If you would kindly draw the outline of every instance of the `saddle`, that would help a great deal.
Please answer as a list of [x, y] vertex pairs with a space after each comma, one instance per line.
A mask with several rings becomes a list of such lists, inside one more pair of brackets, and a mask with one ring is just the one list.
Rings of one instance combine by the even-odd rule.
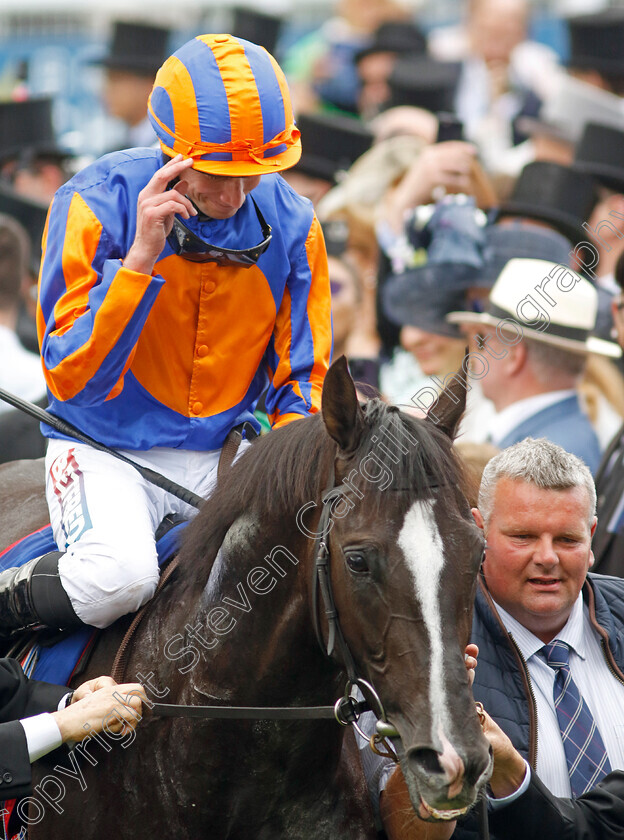
[[[67, 684], [86, 669], [90, 654], [99, 631], [95, 627], [84, 626], [74, 630], [52, 631], [48, 629], [26, 631], [18, 636], [15, 641], [7, 641], [7, 649], [1, 653], [18, 660], [27, 676], [37, 679], [62, 684]], [[9, 568], [19, 566], [32, 559], [48, 552], [58, 550], [52, 534], [52, 526], [48, 526], [27, 536], [4, 551], [0, 556], [0, 571]], [[177, 516], [166, 516], [156, 534], [159, 565], [162, 571], [161, 581], [167, 567], [177, 552], [183, 530], [188, 523]]]

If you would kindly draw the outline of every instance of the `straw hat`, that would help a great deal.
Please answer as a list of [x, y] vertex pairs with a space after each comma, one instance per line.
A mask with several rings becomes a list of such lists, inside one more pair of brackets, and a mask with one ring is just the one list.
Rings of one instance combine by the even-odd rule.
[[595, 353], [615, 358], [621, 356], [621, 349], [617, 344], [599, 339], [591, 334], [595, 327], [598, 303], [597, 292], [590, 282], [567, 267], [550, 261], [531, 259], [511, 259], [503, 269], [492, 289], [485, 311], [480, 313], [463, 311], [451, 312], [446, 319], [451, 323], [495, 326], [501, 331], [523, 336], [578, 353]]

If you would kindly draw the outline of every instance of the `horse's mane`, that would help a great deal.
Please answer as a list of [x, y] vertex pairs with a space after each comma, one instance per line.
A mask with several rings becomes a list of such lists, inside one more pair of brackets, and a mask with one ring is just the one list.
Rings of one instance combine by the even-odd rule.
[[[337, 446], [325, 429], [321, 414], [290, 423], [258, 439], [231, 468], [187, 531], [180, 559], [189, 558], [190, 563], [212, 562], [229, 528], [242, 515], [252, 513], [259, 521], [277, 514], [291, 518], [304, 505], [319, 499], [337, 451]], [[409, 492], [416, 498], [430, 493], [431, 486], [447, 486], [449, 495], [460, 493], [465, 483], [460, 463], [452, 450], [450, 439], [430, 421], [417, 419], [378, 399], [372, 399], [363, 406], [364, 427], [357, 451], [352, 456], [353, 468], [357, 468], [373, 452], [378, 464], [390, 473], [391, 479], [384, 490], [376, 490], [374, 483], [367, 484], [367, 492], [374, 493], [381, 499], [383, 492], [394, 489]]]

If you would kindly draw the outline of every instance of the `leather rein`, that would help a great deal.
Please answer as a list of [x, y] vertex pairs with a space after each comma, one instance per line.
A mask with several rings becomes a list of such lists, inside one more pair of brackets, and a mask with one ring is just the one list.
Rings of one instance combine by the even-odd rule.
[[[358, 726], [357, 722], [362, 712], [374, 710], [380, 724], [385, 725], [384, 736], [399, 735], [387, 721], [381, 700], [372, 685], [357, 675], [355, 662], [341, 629], [332, 589], [329, 568], [331, 557], [329, 549], [329, 532], [331, 528], [331, 501], [348, 491], [345, 485], [335, 485], [335, 472], [332, 466], [328, 485], [322, 495], [322, 508], [315, 545], [315, 557], [312, 588], [312, 618], [316, 636], [323, 654], [330, 658], [336, 647], [348, 676], [344, 694], [331, 706], [229, 706], [147, 703], [152, 714], [161, 717], [179, 717], [197, 719], [251, 720], [307, 720], [334, 719], [343, 726], [354, 725], [366, 740], [371, 740]], [[118, 682], [124, 679], [126, 661], [133, 635], [155, 601], [154, 597], [136, 614], [122, 641], [111, 670], [112, 677]], [[219, 475], [226, 471], [234, 460], [241, 436], [224, 448], [224, 459], [219, 464]], [[320, 624], [318, 596], [320, 590], [324, 611], [328, 624], [328, 642], [324, 643]], [[175, 558], [162, 574], [156, 592], [161, 590], [178, 566]], [[352, 693], [357, 686], [366, 699], [360, 701]], [[380, 738], [376, 733], [372, 739]]]

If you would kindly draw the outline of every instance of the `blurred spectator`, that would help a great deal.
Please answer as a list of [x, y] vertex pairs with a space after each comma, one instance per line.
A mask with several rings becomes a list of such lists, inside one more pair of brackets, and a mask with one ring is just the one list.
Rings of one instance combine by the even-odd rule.
[[415, 57], [426, 53], [426, 37], [416, 25], [408, 21], [383, 23], [375, 32], [371, 43], [354, 55], [359, 80], [358, 111], [361, 117], [367, 120], [372, 118], [382, 110], [384, 106], [390, 102], [391, 91], [389, 81], [396, 64], [400, 56]]
[[[593, 546], [596, 567], [600, 573], [624, 577], [624, 425], [622, 425], [611, 441], [605, 452], [596, 477], [596, 486], [598, 495], [597, 512], [600, 518], [594, 535]], [[624, 253], [621, 254], [615, 267], [614, 275], [620, 290], [612, 302], [612, 311], [615, 331], [619, 345], [624, 349]]]
[[133, 147], [147, 147], [155, 144], [156, 137], [147, 117], [147, 103], [157, 71], [169, 54], [170, 29], [137, 22], [116, 21], [108, 54], [98, 62], [105, 67], [103, 98], [109, 114], [123, 123], [123, 132], [117, 144], [107, 151]]
[[[466, 290], [473, 282], [484, 262], [486, 241], [485, 232], [486, 217], [475, 205], [473, 198], [460, 195], [446, 197], [436, 204], [417, 208], [412, 219], [406, 220], [406, 232], [416, 260], [422, 263], [388, 277], [381, 294], [385, 316], [400, 327], [399, 339], [402, 348], [413, 356], [420, 372], [420, 379], [415, 382], [408, 377], [401, 378], [401, 356], [395, 353], [391, 363], [382, 368], [382, 389], [392, 403], [421, 407], [417, 395], [425, 392], [430, 395], [438, 393], [463, 365], [466, 341], [457, 326], [446, 321], [446, 315], [454, 309], [463, 308]], [[466, 424], [482, 426], [488, 422], [494, 408], [485, 401], [478, 384], [467, 390], [467, 410], [460, 429], [460, 437], [466, 433]]]
[[[474, 196], [478, 207], [490, 207], [497, 199], [476, 157], [476, 150], [473, 145], [459, 141], [447, 141], [424, 147], [421, 153], [396, 185], [388, 190], [378, 208], [376, 230], [381, 252], [378, 280], [379, 297], [383, 292], [383, 288], [389, 275], [416, 266], [419, 258], [408, 240], [406, 225], [413, 216], [414, 208], [430, 203], [445, 194], [462, 194]], [[391, 355], [398, 339], [395, 327], [388, 322], [382, 306], [378, 308], [378, 326], [386, 354]]]
[[[350, 248], [358, 264], [364, 283], [364, 296], [366, 307], [370, 305], [377, 314], [377, 329], [383, 344], [382, 355], [388, 355], [388, 346], [391, 352], [398, 340], [398, 328], [384, 319], [376, 301], [380, 254], [376, 226], [380, 217], [380, 210], [387, 192], [395, 187], [425, 147], [424, 141], [414, 136], [396, 136], [375, 145], [358, 159], [338, 185], [327, 193], [318, 205], [317, 213], [321, 221], [338, 218], [347, 222], [349, 229]], [[414, 368], [410, 355], [406, 354], [407, 367]]]
[[[25, 350], [20, 343], [15, 332], [22, 283], [24, 275], [28, 270], [30, 255], [30, 246], [27, 233], [15, 220], [8, 216], [0, 214], [0, 335], [1, 343], [0, 360], [0, 383], [3, 389], [29, 400], [36, 400], [45, 394], [46, 387], [40, 360], [38, 356]], [[0, 401], [0, 414], [8, 409], [7, 404]]]
[[298, 164], [283, 173], [285, 180], [301, 195], [310, 199], [315, 206], [326, 193], [334, 186], [341, 175], [363, 154], [370, 148], [374, 136], [363, 124], [354, 118], [332, 113], [302, 113], [297, 116], [297, 126], [301, 133], [302, 145], [302, 154]]
[[272, 55], [276, 55], [276, 49], [278, 45], [283, 23], [283, 17], [274, 15], [248, 7], [239, 6], [234, 9], [231, 33], [234, 35], [264, 47]]
[[568, 239], [572, 247], [585, 239], [587, 235], [582, 224], [589, 219], [598, 199], [596, 184], [590, 176], [579, 173], [569, 166], [558, 164], [554, 162], [536, 161], [524, 166], [509, 198], [500, 205], [497, 219], [516, 218], [539, 222], [557, 231]]
[[[572, 259], [576, 249], [572, 246], [583, 237], [582, 220], [587, 201], [592, 202], [593, 186], [589, 180], [578, 180], [578, 193], [574, 195], [575, 174], [572, 170], [549, 163], [528, 165], [529, 178], [519, 185], [513, 201], [503, 207], [495, 223], [486, 229], [486, 260], [473, 287], [468, 290], [466, 302], [480, 312], [486, 306], [489, 291], [509, 260], [515, 258], [540, 259], [575, 268]], [[616, 432], [624, 415], [624, 381], [613, 361], [590, 354], [579, 385], [584, 405], [602, 449]], [[465, 435], [473, 440], [482, 440], [487, 429], [479, 424], [465, 423]], [[598, 289], [598, 311], [596, 323], [605, 317], [603, 293]], [[594, 333], [609, 339], [609, 332], [596, 327]], [[541, 174], [543, 189], [536, 186]]]
[[599, 441], [583, 408], [578, 388], [589, 352], [612, 357], [620, 356], [619, 347], [591, 336], [597, 313], [597, 294], [591, 283], [563, 266], [548, 261], [532, 259], [511, 259], [493, 286], [485, 312], [454, 312], [447, 317], [450, 322], [462, 325], [473, 350], [480, 353], [487, 363], [487, 372], [479, 379], [484, 395], [493, 401], [496, 412], [489, 429], [489, 440], [502, 449], [527, 437], [545, 437], [582, 458], [594, 473], [601, 459]]
[[22, 292], [23, 298], [19, 313], [18, 332], [21, 341], [31, 352], [38, 352], [34, 315], [36, 302], [36, 287], [41, 249], [41, 241], [48, 207], [56, 191], [69, 178], [72, 156], [60, 147], [56, 140], [52, 118], [52, 102], [48, 97], [21, 101], [0, 103], [0, 211], [13, 217], [24, 226], [30, 236], [31, 250], [30, 274], [24, 274]]
[[[374, 296], [366, 293], [356, 247], [352, 233], [345, 221], [329, 221], [322, 224], [327, 250], [332, 304], [333, 358], [346, 355], [352, 375], [356, 383], [370, 387], [375, 393], [379, 390], [380, 344], [375, 325]], [[360, 389], [362, 395], [367, 396], [372, 392]]]
[[71, 155], [59, 147], [55, 137], [52, 119], [52, 102], [48, 97], [21, 101], [0, 102], [0, 180], [11, 187], [17, 194], [48, 204], [56, 191], [69, 177], [67, 166]]
[[[564, 262], [594, 280], [594, 271], [586, 271], [584, 266], [590, 266], [596, 261], [588, 256], [585, 242], [588, 238], [586, 227], [587, 221], [594, 218], [599, 196], [597, 182], [588, 174], [582, 173], [571, 167], [548, 161], [536, 161], [524, 167], [509, 198], [500, 205], [499, 216], [501, 220], [512, 217], [539, 222], [559, 232], [570, 241], [570, 256]], [[594, 333], [608, 341], [611, 337], [612, 322], [610, 308], [612, 294], [598, 285], [598, 309]]]
[[527, 163], [533, 160], [552, 161], [567, 165], [573, 161], [575, 143], [579, 141], [587, 123], [592, 122], [624, 128], [624, 114], [622, 100], [613, 94], [561, 73], [550, 95], [546, 97], [537, 115], [519, 119], [518, 124], [529, 136], [529, 140], [519, 146], [499, 162], [501, 169], [515, 174]]
[[47, 215], [48, 203], [20, 196], [10, 187], [0, 184], [0, 213], [5, 214], [18, 222], [28, 234], [30, 246], [30, 258], [22, 277], [22, 283], [17, 325], [17, 334], [24, 347], [34, 353], [39, 353], [39, 348], [35, 320], [37, 297], [37, 282], [41, 253], [41, 243]]
[[486, 443], [475, 443], [458, 438], [454, 443], [454, 449], [459, 454], [464, 470], [464, 475], [467, 485], [467, 499], [471, 508], [478, 506], [478, 493], [483, 471], [486, 465], [500, 450], [492, 444]]
[[[564, 236], [541, 223], [528, 218], [503, 217], [488, 225], [485, 230], [484, 262], [477, 272], [472, 283], [465, 293], [464, 308], [468, 308], [476, 312], [482, 312], [487, 305], [489, 294], [498, 277], [509, 260], [515, 258], [541, 259], [568, 265], [571, 243]], [[494, 405], [483, 396], [479, 379], [471, 387], [482, 393], [478, 403], [482, 409], [475, 417], [471, 411], [467, 412], [462, 422], [462, 441], [467, 442], [482, 443], [487, 439], [489, 426], [494, 412]], [[484, 402], [490, 409], [487, 415], [483, 407]]]
[[593, 14], [576, 16], [568, 19], [570, 53], [567, 64], [571, 74], [589, 84], [619, 96], [624, 96], [624, 9], [613, 7]]
[[599, 183], [599, 199], [585, 227], [585, 236], [594, 252], [593, 257], [581, 260], [595, 278], [598, 285], [612, 295], [619, 294], [620, 290], [614, 278], [614, 270], [619, 257], [624, 250], [624, 123], [621, 129], [589, 122], [576, 148], [574, 163], [576, 169], [592, 176]]
[[357, 113], [358, 79], [354, 60], [356, 53], [368, 45], [374, 33], [382, 23], [389, 21], [405, 21], [409, 19], [409, 13], [402, 0], [338, 0], [335, 13], [317, 30], [297, 40], [286, 53], [283, 64], [291, 88], [295, 112], [329, 108], [351, 113]]
[[[46, 386], [39, 356], [24, 349], [17, 336], [16, 329], [21, 286], [29, 265], [30, 247], [26, 231], [11, 217], [0, 214], [0, 387], [12, 394], [30, 401], [38, 401], [44, 405]], [[39, 424], [4, 401], [0, 399], [0, 463], [14, 459], [41, 456], [45, 450], [44, 439], [39, 430]]]
[[524, 139], [517, 122], [519, 116], [536, 114], [541, 99], [548, 95], [557, 67], [557, 57], [548, 47], [527, 40], [530, 9], [528, 0], [468, 0], [464, 23], [457, 27], [433, 29], [429, 41], [430, 51], [436, 58], [447, 61], [461, 61], [463, 66], [456, 101], [457, 115], [466, 125], [466, 137], [479, 145], [487, 168], [497, 170], [500, 156]]
[[411, 106], [398, 106], [387, 109], [369, 121], [369, 127], [374, 134], [375, 142], [381, 142], [395, 136], [412, 135], [421, 138], [425, 143], [430, 144], [435, 142], [438, 130], [438, 121], [436, 116], [430, 112], [423, 109]]

